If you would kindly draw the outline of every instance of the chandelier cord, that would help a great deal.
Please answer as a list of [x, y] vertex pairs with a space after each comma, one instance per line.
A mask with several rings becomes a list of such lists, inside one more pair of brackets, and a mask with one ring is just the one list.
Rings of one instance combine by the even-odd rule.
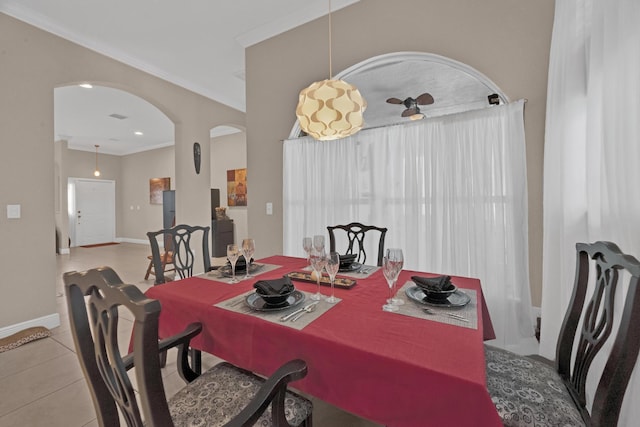
[[328, 1], [329, 5], [329, 17], [328, 15], [329, 21], [329, 80], [333, 79], [332, 78], [332, 21], [331, 4], [331, 0]]

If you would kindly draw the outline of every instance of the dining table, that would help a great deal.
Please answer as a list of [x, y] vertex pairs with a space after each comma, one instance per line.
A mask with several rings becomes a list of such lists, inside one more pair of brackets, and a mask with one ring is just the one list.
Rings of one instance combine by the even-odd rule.
[[[215, 271], [150, 287], [145, 294], [161, 303], [159, 326], [160, 339], [181, 332], [190, 323], [201, 322], [203, 331], [191, 341], [192, 347], [214, 355], [245, 369], [267, 376], [288, 360], [301, 359], [307, 363], [308, 373], [303, 379], [290, 383], [291, 387], [361, 417], [390, 427], [467, 426], [502, 426], [486, 386], [484, 341], [495, 337], [480, 281], [475, 278], [452, 276], [451, 280], [465, 296], [472, 295], [471, 302], [464, 308], [466, 319], [456, 313], [456, 308], [433, 317], [420, 302], [406, 297], [412, 287], [411, 276], [436, 277], [434, 273], [402, 270], [397, 280], [404, 303], [398, 312], [383, 311], [382, 307], [389, 295], [389, 288], [380, 267], [370, 266], [366, 275], [354, 272], [342, 280], [346, 285], [334, 288], [338, 303], [329, 304], [325, 299], [317, 305], [318, 309], [304, 315], [296, 322], [280, 320], [284, 315], [307, 305], [318, 288], [314, 282], [292, 281], [302, 301], [295, 300], [296, 306], [282, 310], [261, 310], [261, 306], [252, 306], [256, 299], [254, 285], [257, 281], [278, 279], [289, 273], [308, 274], [307, 259], [278, 255], [255, 260], [256, 265], [269, 266], [234, 284]], [[320, 286], [322, 294], [327, 297], [332, 292], [328, 286]]]

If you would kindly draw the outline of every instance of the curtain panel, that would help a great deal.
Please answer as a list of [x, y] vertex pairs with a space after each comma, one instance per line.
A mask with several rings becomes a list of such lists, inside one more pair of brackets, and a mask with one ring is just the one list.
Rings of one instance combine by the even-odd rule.
[[[302, 237], [326, 233], [326, 226], [354, 222], [388, 227], [386, 246], [402, 248], [405, 256], [405, 268], [436, 273], [480, 278], [496, 331], [497, 344], [508, 346], [533, 335], [528, 268], [527, 193], [523, 101], [402, 125], [363, 130], [354, 136], [334, 141], [321, 142], [306, 138], [284, 141], [284, 159], [284, 251], [286, 255], [303, 256]], [[375, 241], [367, 241], [365, 246], [368, 254], [376, 254]]]
[[[542, 294], [540, 355], [554, 359], [558, 333], [572, 292], [575, 272], [575, 243], [602, 240], [614, 241], [625, 252], [640, 258], [640, 172], [638, 166], [640, 150], [640, 6], [638, 0], [556, 0], [548, 82], [545, 146], [544, 183], [543, 290]], [[640, 376], [637, 364], [629, 384], [619, 420], [618, 426], [636, 426], [640, 415], [640, 407], [631, 403], [640, 392]], [[589, 408], [604, 362], [603, 357], [598, 357], [593, 362], [592, 371], [587, 380], [587, 403]], [[617, 331], [621, 312], [619, 308], [627, 286], [620, 286], [617, 292], [613, 334]], [[620, 277], [623, 282], [629, 277]]]

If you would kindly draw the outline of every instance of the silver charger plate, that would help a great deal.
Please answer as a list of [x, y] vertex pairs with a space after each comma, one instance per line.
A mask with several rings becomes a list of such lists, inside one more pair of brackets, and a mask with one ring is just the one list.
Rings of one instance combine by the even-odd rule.
[[339, 272], [355, 272], [362, 268], [362, 264], [357, 262], [354, 262], [347, 267], [343, 268], [339, 268]]
[[[232, 269], [230, 265], [226, 264], [222, 266], [217, 270], [225, 277], [232, 277]], [[261, 264], [251, 263], [249, 269], [249, 273], [252, 274], [260, 270], [265, 265]], [[236, 266], [236, 276], [240, 275], [244, 275], [246, 268], [238, 269]]]
[[294, 307], [302, 303], [305, 299], [305, 295], [301, 292], [297, 290], [294, 290], [283, 304], [277, 305], [269, 305], [260, 295], [255, 292], [248, 295], [245, 299], [246, 304], [252, 309], [258, 311], [263, 311], [267, 312], [274, 311], [279, 311]]
[[437, 307], [452, 308], [465, 307], [471, 300], [470, 296], [458, 289], [446, 299], [436, 300], [428, 299], [423, 290], [417, 286], [412, 286], [405, 290], [406, 295], [412, 300], [421, 304]]

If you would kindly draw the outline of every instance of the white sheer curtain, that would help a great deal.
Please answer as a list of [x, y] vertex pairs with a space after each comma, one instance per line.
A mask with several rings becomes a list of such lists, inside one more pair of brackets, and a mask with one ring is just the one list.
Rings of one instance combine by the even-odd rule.
[[[403, 247], [406, 268], [418, 270], [480, 278], [496, 331], [498, 344], [517, 344], [521, 338], [533, 336], [528, 275], [526, 162], [523, 122], [523, 101], [405, 125], [366, 130], [351, 137], [335, 141], [319, 142], [306, 138], [284, 141], [284, 250], [286, 254], [303, 256], [301, 242], [304, 235], [326, 234], [326, 226], [356, 221], [388, 228], [386, 247]], [[372, 246], [366, 253], [376, 253]]]
[[[575, 243], [581, 241], [612, 240], [624, 251], [640, 258], [640, 173], [638, 167], [640, 151], [640, 4], [637, 0], [557, 0], [550, 59], [546, 126], [544, 184], [544, 239], [542, 321], [540, 354], [554, 359], [557, 336], [571, 293], [575, 268]], [[619, 426], [637, 425], [640, 414], [640, 407], [630, 403], [640, 392], [640, 378], [637, 364], [625, 398]], [[590, 405], [595, 379], [589, 378], [588, 400]], [[602, 360], [596, 360], [593, 365], [601, 370]]]

